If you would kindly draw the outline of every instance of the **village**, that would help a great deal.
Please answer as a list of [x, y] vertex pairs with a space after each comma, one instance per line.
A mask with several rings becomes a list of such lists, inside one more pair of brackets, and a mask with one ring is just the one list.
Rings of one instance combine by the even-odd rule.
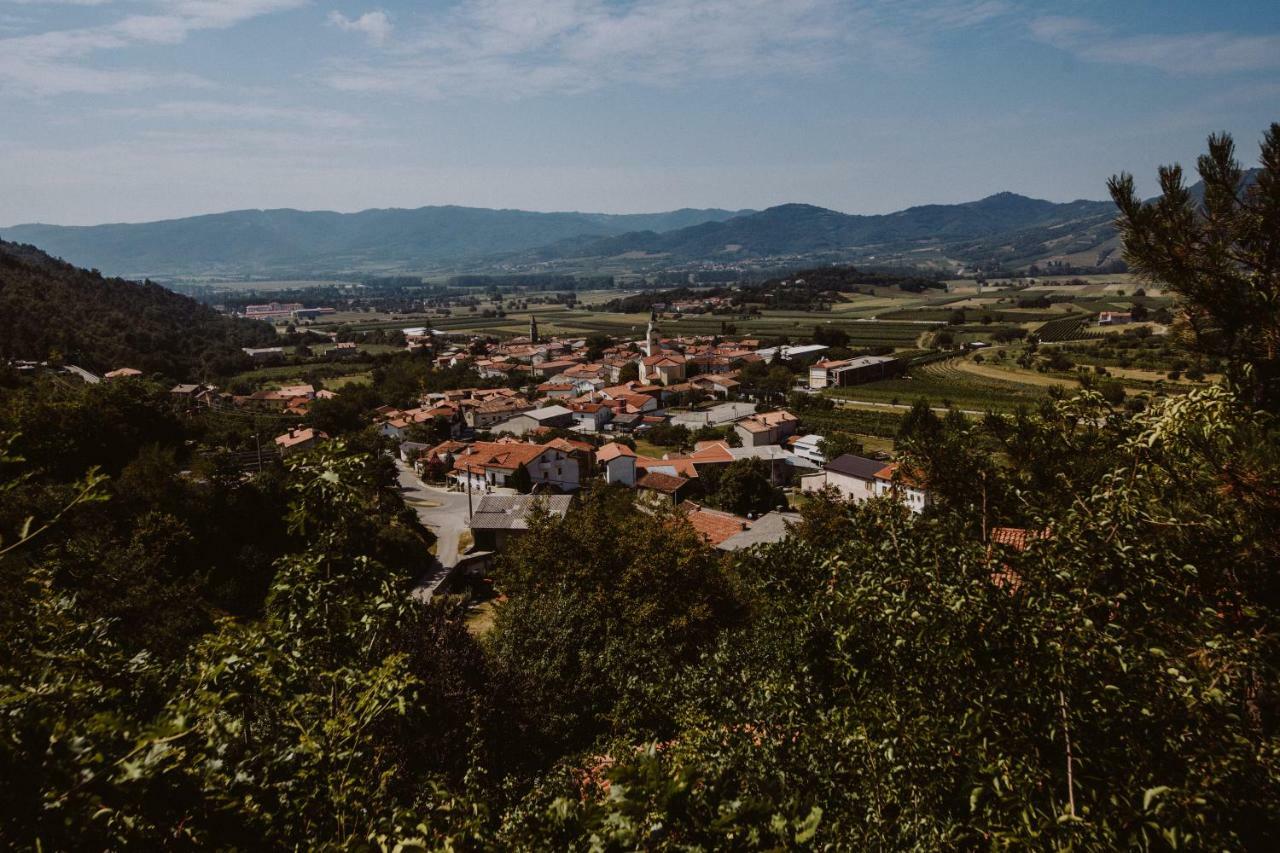
[[[811, 493], [830, 489], [845, 500], [864, 501], [887, 495], [899, 500], [913, 513], [922, 513], [931, 501], [927, 487], [881, 452], [870, 458], [846, 453], [827, 459], [822, 436], [806, 429], [801, 416], [770, 401], [748, 399], [741, 392], [741, 371], [791, 358], [808, 358], [807, 382], [794, 389], [805, 393], [899, 374], [902, 363], [891, 357], [866, 355], [838, 360], [825, 359], [822, 345], [762, 348], [759, 340], [664, 336], [655, 312], [641, 341], [620, 340], [589, 354], [585, 338], [542, 337], [534, 317], [527, 334], [496, 342], [450, 339], [426, 329], [406, 329], [406, 350], [430, 350], [436, 370], [465, 367], [494, 385], [423, 393], [414, 407], [377, 406], [369, 422], [397, 463], [401, 488], [423, 522], [439, 539], [436, 556], [440, 566], [419, 584], [418, 594], [428, 597], [457, 575], [483, 575], [507, 542], [525, 531], [536, 512], [566, 515], [577, 492], [599, 485], [634, 490], [638, 507], [650, 512], [671, 508], [715, 548], [728, 551], [781, 540], [799, 517], [796, 510]], [[261, 468], [265, 457], [287, 457], [314, 449], [331, 437], [306, 421], [314, 404], [343, 393], [298, 383], [235, 396], [208, 385], [180, 384], [169, 390], [176, 406], [236, 412], [285, 429], [264, 437], [256, 454], [243, 454], [246, 466]], [[716, 505], [717, 490], [730, 468], [740, 471], [756, 490], [749, 509], [738, 512]], [[669, 449], [655, 440], [673, 432], [689, 439]], [[104, 376], [110, 382], [140, 374], [124, 367]]]

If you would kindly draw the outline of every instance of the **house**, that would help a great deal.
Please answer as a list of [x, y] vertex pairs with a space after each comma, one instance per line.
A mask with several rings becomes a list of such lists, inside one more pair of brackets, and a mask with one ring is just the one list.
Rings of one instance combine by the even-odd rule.
[[[758, 459], [765, 463], [769, 470], [771, 483], [776, 486], [788, 486], [797, 475], [813, 472], [818, 466], [803, 459], [779, 445], [763, 445], [755, 447], [725, 447], [725, 451], [734, 462], [743, 459]], [[695, 452], [694, 457], [700, 455]]]
[[716, 405], [704, 410], [677, 413], [672, 418], [672, 423], [683, 425], [694, 431], [703, 426], [720, 426], [728, 424], [749, 416], [754, 413], [754, 405], [746, 402], [730, 402]]
[[687, 500], [680, 504], [679, 508], [696, 532], [709, 544], [716, 547], [750, 528], [751, 524], [750, 520], [725, 512], [706, 508], [692, 501]]
[[452, 440], [447, 440], [435, 446], [420, 452], [414, 460], [413, 465], [418, 476], [425, 480], [438, 481], [446, 476], [452, 469], [456, 455], [466, 449], [469, 445], [463, 442]]
[[780, 410], [772, 412], [753, 414], [735, 424], [735, 430], [741, 439], [744, 447], [755, 447], [765, 445], [779, 444], [798, 430], [799, 419], [788, 411]]
[[1112, 312], [1108, 311], [1099, 313], [1097, 325], [1101, 326], [1108, 325], [1122, 325], [1131, 323], [1134, 320], [1132, 314], [1127, 312]]
[[563, 450], [551, 446], [507, 441], [478, 442], [457, 453], [454, 458], [453, 469], [448, 476], [460, 487], [488, 491], [495, 487], [511, 486], [517, 471], [523, 469], [533, 487], [550, 487], [565, 491], [576, 490], [580, 484], [579, 463]]
[[195, 401], [196, 397], [204, 387], [197, 384], [179, 384], [171, 388], [169, 392], [170, 397], [177, 403], [189, 404]]
[[625, 413], [619, 413], [614, 415], [610, 422], [610, 427], [617, 431], [630, 433], [643, 423], [643, 416], [638, 413]]
[[884, 379], [899, 375], [903, 372], [904, 366], [901, 360], [885, 356], [866, 356], [842, 360], [821, 360], [812, 365], [809, 372], [809, 385], [812, 390], [830, 387], [839, 387]]
[[309, 450], [321, 441], [328, 439], [328, 435], [323, 432], [312, 428], [298, 429], [291, 428], [288, 432], [275, 438], [274, 442], [281, 456], [284, 457]]
[[566, 399], [575, 395], [576, 389], [575, 384], [566, 382], [560, 383], [549, 382], [538, 385], [536, 389], [538, 395], [541, 396], [554, 399]]
[[825, 351], [830, 348], [824, 345], [813, 344], [809, 345], [784, 345], [777, 347], [756, 350], [754, 354], [763, 360], [771, 363], [775, 358], [786, 361], [796, 358], [802, 358]]
[[679, 505], [694, 489], [693, 480], [683, 477], [651, 470], [645, 473], [635, 484], [638, 491], [648, 493], [642, 497], [646, 502], [674, 506]]
[[801, 489], [806, 492], [819, 491], [825, 488], [834, 488], [843, 498], [859, 502], [869, 500], [877, 495], [876, 484], [876, 474], [886, 466], [884, 462], [848, 454], [845, 454], [825, 464], [822, 472], [803, 477], [801, 481]]
[[821, 435], [815, 433], [802, 436], [793, 437], [788, 443], [793, 453], [797, 456], [813, 464], [818, 467], [822, 467], [827, 461], [819, 448], [823, 439]]
[[142, 376], [142, 371], [131, 368], [118, 368], [104, 374], [104, 379], [108, 380], [112, 380], [130, 378], [134, 378]]
[[802, 491], [818, 491], [827, 487], [835, 488], [844, 498], [859, 502], [886, 495], [898, 498], [914, 513], [919, 514], [933, 501], [917, 473], [902, 468], [894, 462], [890, 464], [849, 454], [845, 454], [826, 464], [822, 472], [801, 478]]
[[495, 397], [467, 410], [464, 416], [467, 425], [475, 429], [488, 429], [494, 425], [508, 420], [522, 413], [533, 410], [534, 406], [522, 397]]
[[723, 375], [699, 375], [690, 380], [690, 385], [695, 389], [725, 400], [732, 395], [737, 393], [741, 383], [735, 378]]
[[600, 448], [596, 453], [596, 461], [598, 465], [603, 466], [606, 483], [612, 484], [616, 483], [629, 487], [634, 487], [637, 481], [636, 476], [636, 453], [629, 447], [612, 441]]
[[642, 359], [640, 363], [639, 374], [641, 382], [669, 385], [684, 381], [686, 374], [686, 366], [684, 357], [678, 354], [663, 352]]
[[398, 453], [400, 460], [407, 464], [414, 464], [418, 458], [431, 449], [431, 445], [421, 442], [405, 441], [400, 443]]
[[571, 403], [569, 405], [575, 424], [592, 432], [599, 432], [613, 418], [613, 409], [600, 403]]
[[931, 497], [925, 486], [919, 473], [894, 463], [883, 467], [876, 475], [877, 495], [891, 495], [902, 501], [914, 514], [921, 514], [932, 502]]
[[529, 410], [496, 426], [495, 430], [501, 432], [509, 432], [515, 435], [524, 435], [541, 428], [570, 428], [574, 422], [574, 412], [567, 408], [558, 404], [546, 407]]
[[473, 513], [470, 524], [476, 547], [481, 550], [492, 551], [501, 551], [511, 539], [527, 533], [530, 521], [539, 511], [560, 518], [566, 517], [573, 497], [566, 495], [485, 495], [480, 500]]
[[772, 511], [754, 520], [748, 520], [747, 528], [728, 537], [715, 546], [718, 550], [735, 551], [759, 545], [766, 545], [781, 541], [789, 536], [792, 527], [800, 522], [802, 517], [799, 513]]

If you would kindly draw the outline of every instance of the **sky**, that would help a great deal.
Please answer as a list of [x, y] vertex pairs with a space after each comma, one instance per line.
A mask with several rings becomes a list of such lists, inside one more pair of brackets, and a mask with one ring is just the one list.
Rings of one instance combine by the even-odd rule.
[[1261, 134], [1280, 117], [1280, 1], [1125, 0], [361, 0], [0, 0], [0, 225], [34, 222], [69, 224], [142, 221], [246, 208], [359, 209], [447, 204], [544, 210], [639, 212], [691, 207], [757, 208], [800, 201], [852, 213], [884, 213], [918, 204], [966, 202], [1005, 190], [1057, 201], [1105, 197], [1105, 178], [1124, 169], [1151, 193], [1159, 163], [1193, 164], [1209, 132], [1233, 133], [1244, 161], [1254, 163]]

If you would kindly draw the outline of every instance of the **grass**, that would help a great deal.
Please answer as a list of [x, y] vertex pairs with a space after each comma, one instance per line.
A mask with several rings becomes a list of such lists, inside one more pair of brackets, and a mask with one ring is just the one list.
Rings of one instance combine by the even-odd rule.
[[356, 383], [363, 383], [368, 384], [372, 383], [372, 373], [368, 371], [344, 375], [325, 380], [324, 383], [326, 389], [337, 391], [348, 385]]
[[913, 369], [908, 377], [869, 383], [826, 391], [832, 397], [874, 403], [895, 403], [907, 406], [922, 398], [935, 407], [953, 407], [973, 411], [1009, 411], [1021, 405], [1033, 405], [1046, 397], [1048, 385], [976, 374], [958, 367], [954, 358]]
[[662, 458], [664, 454], [676, 452], [674, 448], [663, 447], [652, 443], [641, 438], [634, 438], [635, 444], [635, 450], [638, 455], [647, 456], [654, 458]]
[[472, 636], [479, 637], [488, 633], [494, 626], [497, 614], [496, 600], [490, 599], [474, 604], [469, 609], [465, 621], [466, 628]]

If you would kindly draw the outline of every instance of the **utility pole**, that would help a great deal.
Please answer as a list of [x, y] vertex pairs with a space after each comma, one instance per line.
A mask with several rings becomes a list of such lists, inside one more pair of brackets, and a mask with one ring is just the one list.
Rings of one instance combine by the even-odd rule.
[[258, 415], [257, 417], [256, 411], [253, 417], [253, 423], [254, 429], [257, 460], [257, 469], [260, 474], [263, 466], [261, 444], [260, 440]]
[[471, 488], [472, 482], [471, 471], [468, 466], [466, 469], [467, 495], [468, 499], [468, 517], [469, 523], [472, 519], [473, 513], [472, 505]]

